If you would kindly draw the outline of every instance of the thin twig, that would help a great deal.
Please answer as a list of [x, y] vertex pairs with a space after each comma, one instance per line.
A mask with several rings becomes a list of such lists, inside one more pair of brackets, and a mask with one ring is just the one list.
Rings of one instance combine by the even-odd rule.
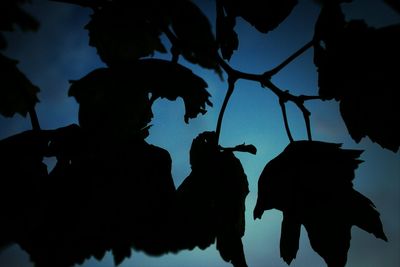
[[217, 122], [216, 130], [217, 144], [219, 143], [219, 139], [221, 131], [221, 129], [223, 118], [227, 105], [232, 94], [234, 90], [236, 79], [232, 79], [230, 76], [228, 79], [228, 87], [227, 92], [224, 99], [223, 103], [220, 110]]
[[286, 110], [285, 102], [282, 97], [279, 101], [281, 108], [284, 121], [285, 129], [290, 142], [292, 143], [294, 140], [291, 134], [291, 133], [288, 121]]
[[[235, 77], [235, 79], [242, 79], [255, 81], [260, 83], [264, 87], [265, 87], [274, 93], [278, 97], [280, 101], [284, 103], [289, 101], [293, 103], [302, 111], [306, 126], [308, 138], [310, 140], [312, 139], [311, 132], [310, 120], [309, 118], [311, 113], [307, 109], [304, 105], [304, 101], [315, 100], [319, 100], [323, 99], [319, 96], [312, 96], [304, 95], [296, 96], [291, 94], [287, 91], [284, 91], [276, 86], [267, 75], [263, 74], [254, 74], [242, 72], [234, 69], [220, 57], [218, 59], [222, 68], [225, 70], [229, 77]], [[287, 119], [285, 114], [283, 114], [285, 121], [285, 127], [289, 137], [293, 142], [293, 139], [291, 136]], [[286, 112], [284, 108], [281, 103], [282, 112]], [[298, 56], [300, 54], [299, 51], [295, 54]], [[288, 58], [293, 58], [293, 54], [292, 56]]]
[[41, 129], [38, 118], [37, 114], [34, 108], [35, 107], [31, 107], [29, 110], [29, 114], [31, 122], [32, 128], [34, 130], [41, 130]]
[[[316, 39], [313, 39], [291, 55], [279, 65], [272, 69], [261, 74], [253, 74], [240, 71], [233, 68], [217, 53], [217, 58], [218, 62], [222, 68], [227, 73], [229, 86], [222, 106], [219, 115], [216, 128], [217, 140], [219, 140], [222, 122], [225, 110], [234, 89], [235, 82], [240, 79], [255, 81], [260, 83], [264, 87], [265, 87], [271, 91], [279, 98], [285, 123], [285, 127], [289, 138], [292, 143], [293, 138], [290, 132], [286, 111], [285, 103], [289, 101], [293, 103], [302, 111], [305, 122], [307, 131], [308, 139], [312, 141], [310, 121], [310, 113], [304, 105], [304, 102], [310, 100], [321, 100], [322, 98], [318, 96], [309, 96], [305, 95], [295, 96], [286, 91], [279, 89], [276, 85], [271, 82], [271, 78], [298, 57], [314, 45]], [[167, 37], [175, 48], [180, 48], [179, 41], [169, 28], [163, 29]]]
[[289, 64], [294, 60], [301, 55], [315, 44], [315, 40], [313, 39], [307, 43], [302, 47], [291, 55], [285, 60], [280, 64], [274, 68], [268, 71], [263, 74], [265, 77], [270, 78], [276, 74]]
[[302, 111], [306, 126], [308, 140], [311, 141], [312, 141], [311, 127], [310, 122], [310, 117], [311, 113], [306, 109], [304, 105], [299, 105], [300, 110]]
[[180, 51], [174, 44], [171, 48], [171, 53], [172, 55], [171, 62], [176, 63], [178, 63], [180, 54]]

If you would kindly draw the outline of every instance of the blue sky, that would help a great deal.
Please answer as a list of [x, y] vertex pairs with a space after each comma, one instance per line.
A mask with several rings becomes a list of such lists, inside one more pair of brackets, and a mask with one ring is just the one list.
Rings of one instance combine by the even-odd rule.
[[[36, 0], [31, 7], [26, 7], [41, 21], [41, 29], [36, 33], [8, 33], [9, 47], [6, 54], [21, 61], [19, 66], [33, 82], [41, 88], [40, 99], [37, 110], [42, 129], [51, 129], [77, 122], [78, 106], [74, 99], [67, 97], [68, 81], [80, 78], [92, 70], [103, 65], [99, 59], [94, 48], [88, 46], [88, 36], [83, 27], [89, 20], [90, 10], [62, 4]], [[277, 211], [266, 212], [261, 220], [253, 221], [252, 214], [257, 194], [256, 188], [258, 177], [266, 163], [280, 153], [288, 143], [277, 98], [272, 93], [253, 82], [239, 81], [226, 111], [222, 128], [221, 141], [222, 146], [233, 146], [244, 142], [254, 144], [258, 149], [257, 155], [237, 154], [242, 162], [250, 183], [250, 192], [246, 202], [246, 233], [244, 239], [245, 253], [250, 267], [272, 267], [287, 266], [279, 257], [279, 244], [281, 213]], [[356, 172], [355, 188], [373, 201], [380, 212], [389, 243], [376, 239], [371, 235], [354, 227], [352, 231], [353, 235], [347, 267], [370, 267], [377, 266], [396, 267], [400, 265], [400, 156], [384, 149], [366, 139], [359, 144], [351, 140], [340, 116], [337, 102], [307, 102], [307, 106], [312, 113], [311, 120], [314, 139], [324, 141], [343, 143], [344, 148], [366, 149], [361, 158], [365, 161]], [[182, 101], [169, 102], [165, 100], [158, 100], [153, 107], [154, 118], [148, 141], [169, 151], [173, 160], [173, 177], [177, 187], [190, 172], [189, 149], [193, 138], [204, 130], [214, 130], [220, 107], [228, 85], [212, 71], [205, 70], [180, 60], [197, 74], [207, 81], [214, 105], [207, 114], [191, 121], [188, 126], [183, 122], [184, 108]], [[318, 14], [318, 7], [310, 0], [302, 0], [288, 19], [276, 30], [266, 35], [260, 34], [243, 20], [239, 20], [236, 27], [240, 40], [239, 50], [235, 53], [230, 62], [232, 66], [246, 72], [262, 73], [278, 64], [289, 55], [311, 39], [313, 32], [313, 25]], [[123, 263], [121, 267], [136, 266], [231, 266], [222, 260], [213, 246], [206, 250], [183, 251], [175, 255], [167, 255], [160, 257], [150, 257], [138, 252]], [[317, 77], [310, 50], [274, 77], [273, 81], [281, 88], [289, 90], [294, 94], [306, 94], [315, 95], [317, 91]], [[368, 23], [375, 26], [381, 26], [400, 21], [400, 16], [387, 7], [379, 0], [363, 0], [344, 7], [348, 18], [366, 18]], [[290, 266], [325, 266], [324, 262], [310, 247], [308, 239], [303, 228], [301, 239], [301, 246], [296, 258]], [[29, 120], [18, 116], [11, 118], [0, 117], [0, 139], [30, 128]], [[27, 255], [20, 251], [16, 245], [0, 254], [0, 266], [31, 267]], [[288, 106], [290, 126], [295, 139], [306, 139], [306, 133], [301, 113], [293, 106]], [[214, 9], [212, 0], [197, 0], [198, 5], [214, 19]], [[102, 262], [91, 260], [84, 263], [85, 267], [113, 266], [109, 253]]]

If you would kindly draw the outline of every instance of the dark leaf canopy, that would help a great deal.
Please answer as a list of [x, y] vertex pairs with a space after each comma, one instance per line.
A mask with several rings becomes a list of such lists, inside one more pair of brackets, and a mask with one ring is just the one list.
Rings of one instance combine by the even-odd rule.
[[231, 60], [230, 59], [234, 51], [238, 49], [239, 43], [239, 39], [237, 34], [234, 29], [236, 22], [236, 17], [231, 14], [225, 16], [223, 6], [218, 5], [217, 13], [216, 28], [217, 41], [222, 53], [222, 57], [227, 60]]
[[79, 110], [79, 122], [83, 129], [95, 133], [111, 134], [112, 137], [119, 137], [125, 139], [131, 136], [141, 136], [146, 137], [149, 133], [141, 131], [151, 120], [152, 116], [151, 107], [148, 95], [141, 81], [137, 81], [133, 75], [128, 75], [112, 68], [101, 68], [93, 71], [84, 77], [77, 81], [73, 81], [69, 91], [69, 95], [74, 97], [80, 105]]
[[39, 92], [39, 88], [31, 83], [31, 82], [17, 67], [17, 61], [0, 54], [0, 114], [7, 117], [12, 117], [16, 113], [26, 116], [29, 110], [34, 108], [35, 104], [39, 101], [36, 94]]
[[208, 19], [198, 7], [191, 0], [177, 0], [171, 1], [172, 5], [171, 12], [171, 27], [177, 38], [179, 47], [178, 48], [185, 59], [192, 63], [197, 64], [205, 68], [214, 69], [217, 73], [221, 72], [217, 59], [217, 44], [211, 29], [211, 26]]
[[328, 266], [345, 266], [351, 237], [351, 227], [355, 225], [383, 240], [387, 240], [378, 213], [370, 200], [353, 189], [352, 182], [355, 170], [361, 161], [358, 159], [362, 151], [356, 150], [341, 149], [339, 144], [328, 143], [313, 141], [297, 141], [292, 143], [279, 155], [268, 163], [260, 176], [258, 186], [258, 197], [256, 206], [254, 210], [254, 218], [261, 218], [264, 210], [277, 209], [283, 211], [283, 217], [281, 235], [281, 256], [288, 264], [295, 258], [298, 248], [300, 232], [300, 226], [304, 225], [308, 233], [312, 248], [324, 259]]
[[321, 41], [315, 46], [315, 62], [319, 75], [319, 95], [326, 99], [335, 99], [340, 102], [340, 111], [350, 134], [356, 142], [367, 136], [373, 141], [390, 150], [397, 151], [400, 145], [400, 131], [398, 126], [400, 122], [400, 105], [398, 105], [398, 93], [400, 84], [398, 80], [398, 67], [400, 60], [400, 42], [398, 37], [400, 33], [400, 24], [377, 29], [369, 27], [362, 21], [354, 21], [346, 22], [340, 9], [339, 5], [327, 5], [322, 11], [316, 26], [316, 38]]
[[152, 55], [156, 52], [167, 52], [161, 41], [160, 35], [171, 27], [175, 35], [173, 39], [173, 49], [190, 62], [209, 69], [214, 69], [217, 73], [221, 72], [217, 59], [217, 45], [208, 19], [196, 5], [188, 0], [175, 0], [166, 2], [158, 0], [134, 1], [135, 2], [115, 1], [91, 2], [72, 1], [73, 3], [94, 8], [94, 13], [90, 22], [86, 27], [89, 31], [90, 44], [96, 48], [102, 60], [110, 66], [116, 65]]
[[192, 168], [192, 172], [177, 189], [177, 210], [181, 215], [181, 219], [178, 223], [182, 235], [179, 247], [190, 248], [197, 246], [203, 249], [215, 242], [222, 258], [237, 267], [247, 266], [244, 255], [241, 238], [244, 234], [245, 228], [245, 199], [248, 193], [248, 182], [240, 161], [229, 151], [220, 151], [216, 142], [215, 132], [204, 132], [194, 139], [190, 152], [190, 160]]
[[[1, 223], [1, 246], [14, 242], [28, 252], [33, 263], [38, 267], [60, 266], [65, 267], [80, 264], [91, 256], [101, 260], [106, 251], [111, 250], [117, 265], [130, 256], [132, 249], [142, 250], [152, 255], [158, 255], [168, 252], [172, 238], [169, 223], [169, 215], [175, 191], [171, 173], [171, 159], [168, 152], [158, 147], [134, 140], [120, 144], [99, 143], [88, 136], [76, 124], [59, 129], [46, 131], [29, 131], [0, 141], [1, 193], [2, 212], [5, 216]], [[42, 160], [44, 155], [57, 157], [57, 164], [48, 176]]]
[[21, 235], [21, 229], [29, 227], [38, 223], [42, 219], [36, 217], [39, 204], [39, 198], [38, 200], [40, 186], [37, 182], [42, 180], [47, 174], [47, 170], [46, 166], [42, 161], [46, 151], [46, 147], [49, 140], [47, 135], [39, 131], [28, 131], [0, 140], [0, 175], [1, 179], [0, 186], [0, 199], [2, 214], [2, 218], [0, 222], [0, 248], [7, 245]]
[[4, 49], [7, 47], [7, 43], [1, 31], [15, 31], [15, 25], [18, 25], [21, 30], [26, 31], [34, 31], [38, 30], [39, 24], [37, 20], [29, 14], [23, 10], [20, 6], [25, 3], [30, 2], [29, 0], [5, 0], [0, 2], [0, 49]]
[[263, 33], [266, 33], [275, 29], [282, 22], [287, 18], [293, 9], [296, 5], [298, 1], [296, 0], [268, 0], [264, 1], [250, 0], [222, 0], [224, 4], [225, 9], [227, 13], [232, 16], [240, 16], [252, 25], [259, 31]]
[[179, 97], [183, 98], [186, 111], [184, 118], [185, 122], [206, 112], [206, 105], [212, 105], [209, 99], [210, 95], [206, 89], [207, 85], [204, 80], [192, 73], [192, 71], [176, 63], [157, 59], [144, 59], [133, 63], [124, 65], [123, 68], [104, 68], [95, 70], [79, 80], [72, 83], [69, 93], [70, 96], [74, 96], [80, 105], [79, 118], [82, 127], [96, 130], [110, 127], [117, 131], [138, 134], [147, 134], [142, 131], [152, 118], [151, 105], [149, 98], [151, 92], [153, 99], [160, 97], [175, 100]]
[[161, 52], [166, 52], [165, 48], [161, 42], [160, 37], [161, 31], [159, 23], [160, 18], [155, 19], [157, 6], [151, 5], [160, 1], [136, 1], [127, 4], [122, 1], [113, 1], [95, 10], [90, 22], [85, 27], [89, 32], [89, 45], [96, 47], [98, 53], [102, 60], [110, 66], [127, 62], [151, 55], [156, 51]]

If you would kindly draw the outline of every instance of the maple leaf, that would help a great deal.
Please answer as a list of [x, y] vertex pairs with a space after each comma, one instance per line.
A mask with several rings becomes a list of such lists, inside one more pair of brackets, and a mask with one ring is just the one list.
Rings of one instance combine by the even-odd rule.
[[362, 151], [356, 150], [340, 149], [341, 144], [336, 144], [314, 141], [296, 141], [288, 145], [282, 153], [268, 163], [260, 176], [258, 186], [258, 197], [254, 212], [254, 218], [260, 218], [265, 210], [276, 209], [283, 211], [283, 217], [281, 235], [281, 256], [288, 264], [295, 258], [299, 246], [300, 226], [304, 225], [309, 237], [312, 248], [324, 259], [328, 266], [345, 266], [351, 237], [351, 227], [355, 225], [383, 240], [387, 240], [378, 213], [370, 200], [353, 189], [354, 171], [362, 160], [358, 159]]

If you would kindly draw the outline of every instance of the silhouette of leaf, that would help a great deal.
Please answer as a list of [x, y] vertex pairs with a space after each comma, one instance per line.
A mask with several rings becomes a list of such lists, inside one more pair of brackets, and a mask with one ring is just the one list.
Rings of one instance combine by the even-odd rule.
[[184, 102], [186, 111], [184, 116], [184, 120], [187, 124], [189, 119], [196, 118], [198, 114], [206, 114], [206, 105], [213, 106], [209, 99], [210, 95], [205, 88], [207, 87], [207, 83], [201, 78], [196, 75], [189, 69], [179, 64], [168, 61], [156, 59], [146, 59], [139, 62], [137, 70], [148, 87], [154, 98], [161, 97], [172, 101], [177, 99], [177, 97], [181, 97]]
[[205, 68], [213, 69], [220, 74], [221, 70], [217, 61], [217, 44], [211, 29], [211, 26], [208, 19], [194, 3], [188, 0], [175, 0], [177, 1], [172, 1], [173, 5], [171, 9], [171, 26], [179, 42], [179, 48], [181, 53], [185, 59], [192, 63], [197, 64]]
[[236, 22], [234, 16], [228, 16], [230, 15], [225, 16], [224, 14], [219, 14], [217, 18], [217, 23], [216, 27], [217, 33], [217, 41], [222, 53], [222, 57], [227, 60], [231, 60], [230, 59], [233, 53], [233, 51], [237, 50], [239, 45], [239, 41], [238, 36], [234, 29]]
[[245, 199], [248, 193], [248, 186], [247, 179], [239, 160], [229, 151], [220, 151], [217, 145], [215, 132], [204, 132], [194, 139], [190, 152], [191, 173], [177, 189], [177, 210], [181, 219], [178, 223], [180, 231], [179, 247], [191, 249], [196, 246], [204, 249], [216, 241], [216, 245], [222, 258], [236, 266], [247, 266], [245, 259], [241, 238], [244, 234], [245, 226], [244, 212], [245, 208]]
[[299, 248], [299, 243], [301, 228], [301, 222], [294, 216], [293, 216], [292, 212], [284, 212], [281, 229], [280, 246], [280, 254], [284, 261], [289, 265], [292, 261], [292, 260], [296, 258], [297, 252]]
[[[80, 264], [91, 256], [101, 259], [107, 251], [111, 250], [117, 265], [130, 256], [132, 249], [142, 250], [152, 255], [158, 255], [168, 252], [171, 240], [169, 229], [169, 214], [175, 193], [175, 189], [171, 174], [171, 159], [167, 151], [133, 138], [129, 140], [113, 139], [94, 139], [75, 125], [50, 131], [50, 148], [46, 155], [57, 155], [57, 164], [50, 174], [41, 180], [35, 181], [39, 191], [35, 193], [34, 200], [40, 199], [40, 210], [35, 211], [35, 218], [40, 218], [39, 223], [26, 228], [13, 238], [29, 254], [32, 262], [37, 266], [45, 267], [56, 266], [65, 267]], [[69, 144], [80, 145], [71, 149]]]
[[135, 60], [139, 58], [151, 55], [156, 51], [165, 53], [166, 51], [159, 37], [162, 32], [156, 22], [161, 18], [155, 19], [152, 4], [153, 1], [135, 1], [134, 6], [131, 2], [129, 5], [121, 1], [113, 1], [95, 10], [91, 20], [85, 27], [89, 32], [89, 44], [97, 49], [98, 54], [105, 63], [110, 66], [124, 62]]
[[266, 1], [248, 0], [222, 0], [226, 11], [229, 15], [236, 16], [240, 16], [252, 25], [259, 31], [263, 33], [266, 33], [273, 30], [282, 22], [287, 18], [297, 3], [297, 0], [270, 0]]
[[355, 21], [345, 22], [339, 6], [332, 5], [322, 9], [321, 14], [316, 26], [316, 37], [321, 39], [320, 43], [315, 45], [315, 64], [318, 70], [319, 78], [319, 95], [326, 99], [334, 98], [340, 102], [340, 111], [351, 137], [357, 142], [366, 136], [383, 147], [396, 152], [400, 145], [400, 131], [397, 126], [400, 122], [400, 108], [397, 103], [398, 73], [397, 69], [392, 67], [397, 65], [400, 60], [400, 54], [398, 49], [400, 42], [395, 36], [400, 35], [400, 25], [393, 25], [378, 29], [369, 27], [361, 21]]
[[370, 200], [353, 189], [352, 181], [354, 177], [354, 171], [362, 161], [358, 159], [362, 151], [341, 149], [340, 144], [336, 144], [313, 141], [298, 141], [290, 143], [283, 152], [267, 164], [259, 178], [258, 189], [258, 197], [254, 212], [254, 218], [261, 218], [264, 210], [277, 209], [283, 212], [281, 240], [281, 255], [288, 264], [296, 257], [301, 224], [305, 226], [313, 249], [324, 259], [328, 266], [345, 266], [351, 237], [351, 227], [355, 225], [383, 240], [387, 240], [378, 213]]
[[79, 122], [83, 129], [112, 137], [117, 137], [125, 139], [134, 136], [145, 138], [148, 134], [146, 126], [151, 120], [152, 116], [150, 101], [144, 84], [134, 78], [141, 76], [136, 76], [134, 71], [128, 73], [121, 71], [117, 68], [100, 68], [93, 71], [77, 81], [73, 81], [69, 91], [69, 96], [74, 96], [77, 101], [80, 105], [79, 112]]
[[148, 134], [146, 126], [151, 120], [152, 114], [148, 94], [151, 93], [153, 99], [160, 97], [175, 100], [179, 97], [183, 98], [186, 110], [184, 118], [185, 122], [201, 113], [206, 114], [206, 105], [213, 106], [209, 99], [210, 95], [206, 89], [207, 85], [204, 80], [192, 73], [192, 71], [176, 63], [157, 59], [144, 59], [131, 64], [124, 65], [120, 68], [104, 68], [95, 70], [78, 81], [73, 82], [69, 92], [69, 96], [74, 96], [80, 104], [79, 121], [82, 127], [89, 129], [107, 131], [111, 130], [118, 135], [138, 134], [146, 137]]
[[35, 104], [39, 101], [36, 95], [39, 91], [39, 88], [32, 84], [30, 80], [17, 68], [17, 61], [0, 54], [0, 114], [7, 117], [12, 117], [16, 112], [25, 117], [30, 109], [34, 108]]

